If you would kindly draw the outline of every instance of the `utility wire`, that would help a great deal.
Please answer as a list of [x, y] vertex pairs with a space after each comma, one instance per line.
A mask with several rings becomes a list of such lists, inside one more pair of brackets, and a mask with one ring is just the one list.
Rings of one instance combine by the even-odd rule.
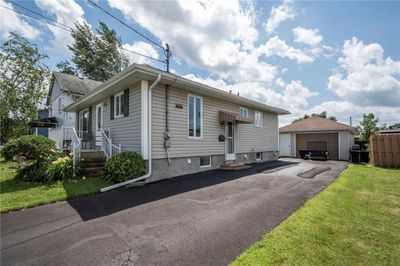
[[65, 28], [54, 24], [49, 22], [42, 19], [37, 18], [23, 12], [15, 10], [6, 6], [2, 5], [0, 6], [2, 7], [9, 10], [22, 15], [28, 17], [32, 19], [34, 19], [43, 23], [49, 24], [50, 25], [67, 31], [71, 32], [73, 31], [69, 28]]
[[59, 22], [56, 20], [45, 16], [41, 14], [40, 13], [27, 8], [13, 1], [10, 0], [8, 1], [15, 5], [27, 11], [35, 14], [47, 20], [53, 21], [52, 22], [57, 24], [68, 29], [72, 30], [73, 29], [69, 26]]
[[166, 49], [163, 46], [152, 40], [140, 32], [123, 21], [112, 14], [108, 11], [103, 8], [92, 0], [88, 0], [88, 2], [92, 4], [94, 6], [101, 10], [113, 18], [118, 21], [125, 26], [129, 28], [147, 40], [157, 46], [164, 50]]
[[[73, 31], [73, 28], [70, 27], [62, 24], [60, 22], [59, 24], [64, 26], [59, 26], [52, 23], [48, 21], [34, 17], [30, 15], [23, 12], [12, 9], [3, 5], [0, 6], [9, 10], [22, 15], [38, 21], [44, 23], [48, 24], [55, 27], [62, 29], [66, 31], [71, 32]], [[119, 49], [138, 55], [146, 58], [164, 63], [165, 63], [165, 61], [157, 58], [154, 58], [150, 56], [125, 48], [121, 46]], [[51, 21], [55, 21], [42, 15], [38, 13], [37, 15], [39, 15], [44, 18]], [[26, 8], [23, 9], [33, 12], [33, 13], [37, 13], [35, 12]]]

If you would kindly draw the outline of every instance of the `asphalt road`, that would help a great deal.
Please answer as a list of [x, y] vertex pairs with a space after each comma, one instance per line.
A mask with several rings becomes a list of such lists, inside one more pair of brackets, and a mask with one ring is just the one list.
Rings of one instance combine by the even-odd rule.
[[[348, 165], [344, 162], [304, 162], [297, 160], [292, 160], [295, 164], [283, 167], [289, 160], [258, 164], [250, 169], [239, 172], [224, 172], [217, 170], [166, 180], [140, 187], [110, 192], [67, 202], [62, 202], [1, 215], [1, 265], [155, 265], [226, 265], [302, 205], [308, 199], [320, 191], [335, 179]], [[330, 170], [309, 179], [300, 178], [296, 175], [317, 166], [330, 166]]]

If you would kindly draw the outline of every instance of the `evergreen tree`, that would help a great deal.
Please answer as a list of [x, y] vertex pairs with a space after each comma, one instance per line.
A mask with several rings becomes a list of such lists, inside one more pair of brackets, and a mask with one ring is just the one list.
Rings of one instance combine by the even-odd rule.
[[72, 60], [76, 67], [78, 73], [87, 78], [100, 81], [104, 81], [121, 71], [128, 65], [128, 59], [120, 50], [121, 44], [121, 40], [117, 35], [116, 31], [110, 28], [103, 22], [99, 22], [101, 26], [97, 30], [97, 35], [94, 34], [86, 23], [81, 24], [76, 23], [71, 35], [74, 39], [74, 43], [67, 47], [72, 51], [73, 55]]
[[56, 66], [62, 74], [63, 73], [73, 75], [78, 75], [77, 70], [73, 67], [69, 61], [65, 60], [64, 61], [60, 61], [60, 62], [56, 64]]

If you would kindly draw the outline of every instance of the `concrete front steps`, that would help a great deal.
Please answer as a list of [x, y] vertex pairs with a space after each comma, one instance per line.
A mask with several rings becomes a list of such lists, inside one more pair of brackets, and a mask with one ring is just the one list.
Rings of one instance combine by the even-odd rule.
[[243, 170], [251, 168], [251, 166], [241, 162], [231, 161], [226, 161], [225, 163], [221, 165], [220, 170], [229, 171], [236, 171]]
[[83, 176], [90, 177], [99, 177], [101, 176], [101, 172], [104, 166], [106, 161], [106, 157], [102, 151], [92, 150], [82, 150], [81, 153], [81, 157], [82, 161], [81, 166], [81, 172]]

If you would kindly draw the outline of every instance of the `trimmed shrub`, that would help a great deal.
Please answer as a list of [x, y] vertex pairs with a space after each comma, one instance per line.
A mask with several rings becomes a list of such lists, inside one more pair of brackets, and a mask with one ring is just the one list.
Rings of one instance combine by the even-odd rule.
[[50, 156], [57, 153], [54, 141], [46, 137], [38, 135], [26, 135], [10, 141], [1, 149], [1, 155], [7, 160], [11, 160], [15, 158], [25, 160], [45, 160]]
[[110, 181], [115, 182], [121, 182], [139, 177], [146, 173], [146, 167], [145, 162], [142, 157], [138, 154], [134, 152], [122, 152], [122, 153], [115, 155], [108, 159], [102, 173], [103, 178]]

